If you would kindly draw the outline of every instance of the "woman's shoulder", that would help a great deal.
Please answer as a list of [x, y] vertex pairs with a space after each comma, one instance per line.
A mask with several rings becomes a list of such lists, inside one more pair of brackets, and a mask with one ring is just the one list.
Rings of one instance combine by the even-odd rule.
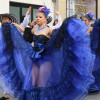
[[53, 29], [52, 28], [48, 28], [50, 35], [52, 33]]

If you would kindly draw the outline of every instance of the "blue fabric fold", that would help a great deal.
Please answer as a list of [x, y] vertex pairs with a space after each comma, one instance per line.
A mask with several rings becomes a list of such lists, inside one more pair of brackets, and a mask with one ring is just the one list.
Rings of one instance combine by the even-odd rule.
[[44, 50], [44, 48], [43, 48], [39, 51], [35, 51], [35, 49], [31, 57], [32, 58], [34, 59], [41, 58], [41, 54]]
[[[11, 37], [9, 38], [10, 44], [6, 39], [6, 37], [8, 36], [8, 37], [11, 36], [10, 27], [8, 22], [7, 31], [7, 33], [10, 33], [8, 34], [4, 34], [6, 33], [6, 31], [5, 29], [3, 30], [2, 29], [1, 27], [0, 30], [0, 84], [1, 82], [0, 86], [4, 91], [12, 96], [16, 97], [18, 96], [20, 91], [22, 87], [22, 81], [21, 81], [19, 76], [18, 73], [14, 60], [12, 46], [11, 40], [10, 42]], [[4, 31], [5, 31], [5, 32], [3, 35], [3, 31]], [[4, 36], [6, 35], [7, 35], [7, 36]], [[11, 49], [10, 47], [11, 45]], [[7, 23], [6, 24], [7, 26]]]
[[100, 80], [99, 82], [100, 74], [100, 18], [96, 20], [94, 24], [91, 36], [91, 45], [92, 53], [96, 55], [96, 57], [94, 61], [93, 72], [92, 70], [93, 75], [95, 78], [95, 82], [90, 86], [89, 91], [100, 91]]

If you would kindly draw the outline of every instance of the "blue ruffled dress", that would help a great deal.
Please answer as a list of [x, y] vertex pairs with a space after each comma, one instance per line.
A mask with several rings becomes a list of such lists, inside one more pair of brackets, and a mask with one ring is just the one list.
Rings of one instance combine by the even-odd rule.
[[91, 85], [89, 90], [92, 91], [100, 91], [100, 18], [96, 20], [94, 24], [91, 36], [91, 46], [92, 52], [95, 56], [96, 54], [96, 57], [94, 61], [93, 72], [92, 71], [94, 78], [95, 76], [95, 82]]
[[87, 28], [88, 29], [85, 25], [85, 23], [75, 18], [69, 18], [64, 21], [60, 29], [57, 30], [50, 39], [47, 37], [43, 35], [34, 35], [33, 37], [34, 43], [34, 47], [30, 46], [32, 45], [26, 41], [25, 41], [20, 32], [16, 27], [7, 23], [0, 29], [0, 81], [0, 85], [3, 90], [10, 95], [15, 97], [19, 97], [19, 100], [79, 100], [84, 99], [84, 98], [87, 94], [90, 83], [91, 85], [94, 81], [94, 77], [92, 75], [92, 68], [95, 56], [91, 53], [90, 44], [90, 36], [87, 32]]

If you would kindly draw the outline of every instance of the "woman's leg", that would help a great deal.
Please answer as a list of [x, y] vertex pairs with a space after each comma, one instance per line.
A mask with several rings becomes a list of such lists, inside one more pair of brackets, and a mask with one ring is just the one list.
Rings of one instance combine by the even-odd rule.
[[52, 68], [52, 64], [50, 62], [46, 62], [44, 63], [40, 66], [38, 80], [37, 85], [40, 87], [45, 87], [48, 80], [51, 74]]
[[32, 85], [36, 87], [37, 80], [39, 72], [39, 67], [34, 64], [33, 63], [32, 72]]

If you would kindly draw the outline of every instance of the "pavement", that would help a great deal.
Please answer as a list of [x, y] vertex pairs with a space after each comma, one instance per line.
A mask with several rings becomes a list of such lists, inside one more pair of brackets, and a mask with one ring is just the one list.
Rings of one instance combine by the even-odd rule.
[[100, 100], [100, 92], [96, 93], [92, 93], [87, 96], [84, 100]]
[[[98, 93], [92, 93], [87, 96], [84, 100], [100, 100], [100, 92]], [[4, 94], [2, 90], [0, 88], [0, 96], [1, 98]], [[10, 97], [10, 99], [8, 100], [19, 100], [11, 97]]]
[[[1, 98], [4, 94], [4, 93], [0, 88], [0, 96]], [[9, 97], [11, 98], [6, 100], [19, 100], [11, 97]]]

